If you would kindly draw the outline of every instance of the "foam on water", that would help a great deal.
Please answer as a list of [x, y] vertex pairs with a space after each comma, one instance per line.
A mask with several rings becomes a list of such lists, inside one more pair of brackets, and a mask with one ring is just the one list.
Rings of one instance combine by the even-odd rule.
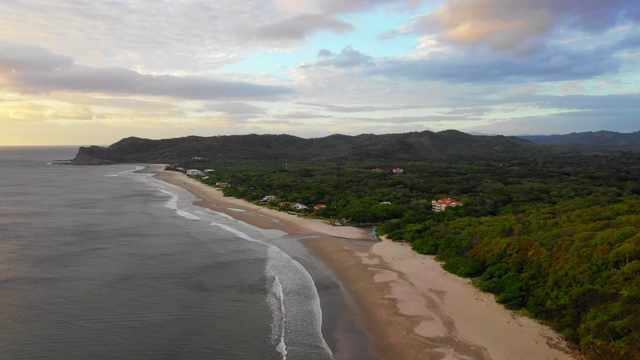
[[137, 166], [133, 169], [129, 170], [127, 170], [114, 174], [104, 175], [107, 177], [116, 177], [127, 174], [133, 173], [137, 171], [141, 170], [145, 168], [144, 166]]
[[165, 205], [167, 207], [171, 209], [175, 210], [177, 215], [184, 217], [190, 220], [200, 221], [201, 219], [197, 216], [183, 210], [179, 209], [177, 204], [178, 200], [178, 195], [175, 194], [169, 191], [162, 189], [160, 189], [160, 191], [170, 196], [170, 198]]
[[278, 351], [286, 358], [288, 347], [286, 341], [290, 342], [300, 351], [307, 354], [311, 353], [320, 358], [332, 358], [332, 353], [321, 333], [322, 319], [319, 296], [312, 278], [303, 266], [297, 261], [274, 245], [256, 239], [234, 228], [223, 224], [212, 222], [211, 225], [222, 228], [245, 240], [262, 244], [268, 247], [268, 256], [265, 271], [265, 275], [269, 283], [267, 300], [272, 311], [273, 320], [272, 327], [272, 340]]
[[285, 360], [287, 355], [285, 340], [285, 324], [286, 320], [284, 302], [284, 294], [282, 286], [277, 276], [274, 276], [267, 297], [267, 301], [272, 312], [273, 317], [273, 321], [271, 325], [272, 331], [271, 337], [272, 343], [277, 344], [276, 349], [282, 356]]
[[[299, 354], [309, 359], [333, 359], [333, 355], [322, 334], [322, 313], [319, 296], [312, 277], [301, 264], [276, 246], [265, 241], [251, 236], [244, 232], [220, 222], [229, 220], [242, 224], [228, 215], [210, 210], [195, 209], [191, 203], [196, 199], [189, 193], [185, 193], [186, 199], [181, 199], [182, 194], [179, 189], [174, 189], [150, 176], [135, 176], [140, 180], [146, 182], [161, 192], [169, 196], [165, 206], [176, 211], [177, 214], [190, 220], [202, 220], [209, 221], [212, 226], [218, 227], [233, 234], [238, 238], [255, 243], [261, 244], [267, 248], [267, 259], [264, 271], [267, 289], [266, 301], [272, 313], [272, 327], [271, 341], [284, 360], [288, 355]], [[183, 208], [190, 209], [186, 212]]]
[[[225, 218], [229, 220], [235, 220], [234, 218], [224, 213], [217, 213], [216, 211], [215, 215]], [[211, 216], [211, 213], [206, 213], [202, 211], [198, 210], [194, 211], [198, 214], [206, 216]]]

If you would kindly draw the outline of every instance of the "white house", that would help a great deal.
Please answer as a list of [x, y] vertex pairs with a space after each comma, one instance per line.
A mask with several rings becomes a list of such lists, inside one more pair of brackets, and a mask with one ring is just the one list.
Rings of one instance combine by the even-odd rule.
[[189, 176], [202, 176], [203, 174], [204, 173], [200, 170], [196, 169], [188, 169], [186, 173]]

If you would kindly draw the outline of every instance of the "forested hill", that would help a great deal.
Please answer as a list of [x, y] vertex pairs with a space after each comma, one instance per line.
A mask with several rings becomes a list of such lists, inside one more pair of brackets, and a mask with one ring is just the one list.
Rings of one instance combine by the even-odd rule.
[[640, 146], [640, 131], [629, 133], [622, 133], [607, 131], [600, 131], [596, 132], [591, 132], [573, 133], [564, 135], [532, 136], [520, 136], [520, 138], [528, 140], [537, 144], [548, 145], [580, 146], [591, 147], [619, 147]]
[[126, 138], [106, 148], [97, 146], [81, 147], [71, 164], [100, 164], [140, 162], [159, 163], [184, 162], [198, 157], [208, 162], [291, 162], [310, 161], [318, 163], [344, 163], [390, 161], [417, 161], [470, 160], [482, 158], [500, 159], [515, 154], [528, 153], [537, 147], [529, 141], [514, 137], [496, 136], [475, 136], [452, 130], [435, 133], [431, 131], [381, 135], [365, 134], [356, 136], [334, 135], [320, 138], [306, 139], [288, 135], [247, 135], [204, 137], [192, 136], [172, 139], [154, 140], [132, 137]]

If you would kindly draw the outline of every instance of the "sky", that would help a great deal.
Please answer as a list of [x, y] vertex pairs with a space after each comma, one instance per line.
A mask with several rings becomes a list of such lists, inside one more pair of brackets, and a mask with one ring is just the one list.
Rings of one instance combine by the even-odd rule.
[[636, 0], [131, 0], [1, 0], [0, 5], [0, 145], [107, 145], [129, 136], [157, 139], [192, 135], [205, 136], [244, 134], [289, 134], [307, 138], [322, 137], [332, 134], [397, 133], [454, 129], [471, 133], [514, 135], [551, 134], [606, 130], [624, 132], [640, 131], [640, 1]]

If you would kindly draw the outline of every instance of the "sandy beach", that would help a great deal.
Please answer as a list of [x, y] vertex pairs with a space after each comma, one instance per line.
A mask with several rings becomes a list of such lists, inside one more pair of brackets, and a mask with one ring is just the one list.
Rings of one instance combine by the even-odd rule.
[[[157, 179], [186, 189], [202, 200], [195, 204], [232, 216], [239, 220], [264, 229], [277, 229], [293, 235], [320, 235], [302, 241], [312, 254], [323, 262], [336, 276], [354, 301], [356, 309], [347, 313], [361, 323], [371, 339], [371, 357], [375, 359], [492, 360], [562, 360], [577, 359], [558, 334], [530, 319], [518, 315], [495, 302], [493, 295], [481, 292], [472, 286], [469, 280], [447, 273], [432, 257], [414, 253], [408, 244], [393, 242], [385, 239], [381, 242], [375, 241], [364, 229], [341, 226], [333, 226], [316, 219], [308, 219], [266, 208], [238, 199], [223, 196], [222, 192], [189, 178], [181, 173], [163, 171], [161, 166], [152, 166], [150, 170], [157, 173]], [[339, 335], [334, 355], [336, 359], [353, 359], [347, 339], [341, 339]]]

